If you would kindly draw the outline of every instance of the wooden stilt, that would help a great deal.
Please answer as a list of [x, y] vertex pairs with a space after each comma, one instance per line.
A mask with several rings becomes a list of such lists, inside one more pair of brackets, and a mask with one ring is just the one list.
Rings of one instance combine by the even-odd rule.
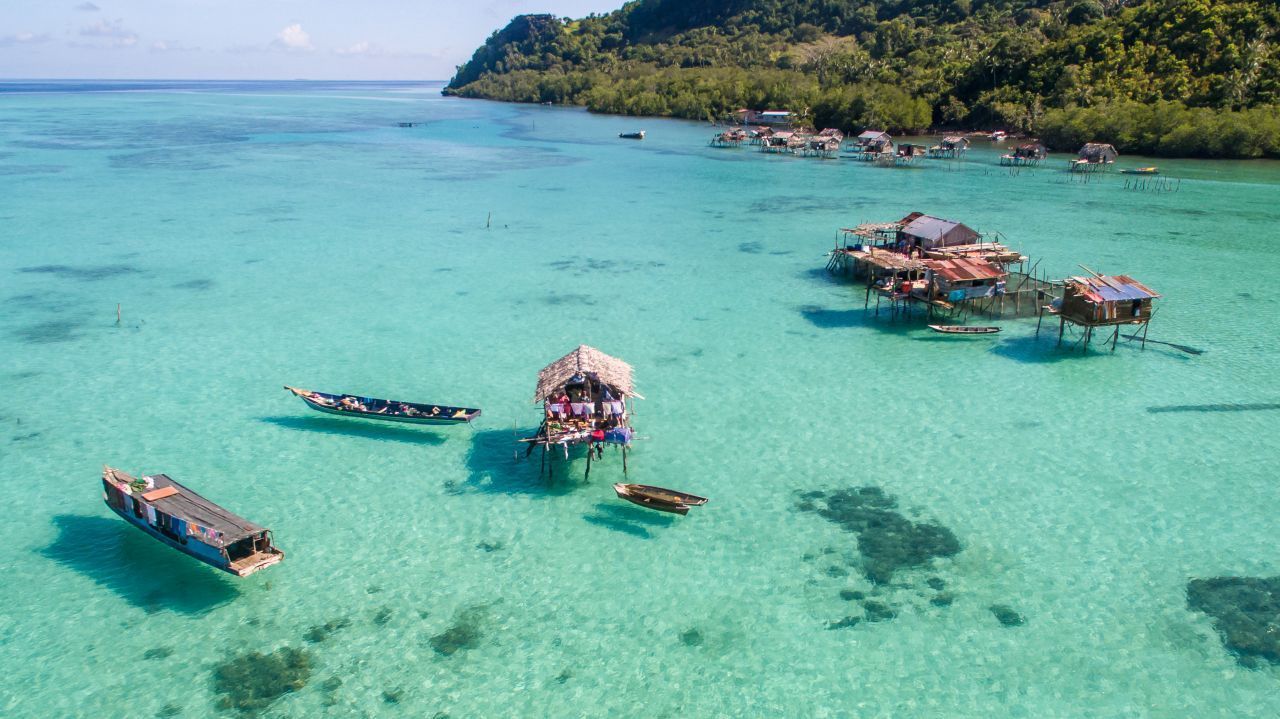
[[588, 451], [586, 469], [584, 477], [584, 481], [585, 480], [589, 479], [594, 452], [594, 449], [589, 442], [588, 447]]
[[541, 479], [546, 471], [547, 455], [547, 446], [543, 444], [543, 450], [541, 455], [540, 468], [539, 479]]
[[1065, 318], [1060, 315], [1060, 327], [1057, 346], [1061, 346], [1064, 331], [1065, 327]]
[[627, 463], [628, 448], [625, 444], [622, 447], [622, 457], [624, 473], [624, 478], [628, 472], [628, 461]]
[[1115, 329], [1111, 343], [1112, 345], [1111, 352], [1115, 352], [1119, 334], [1119, 325], [1115, 325]]

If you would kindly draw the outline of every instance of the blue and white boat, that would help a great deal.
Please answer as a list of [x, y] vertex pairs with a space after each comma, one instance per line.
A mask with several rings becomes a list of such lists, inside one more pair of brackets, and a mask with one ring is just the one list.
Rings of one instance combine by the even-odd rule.
[[284, 388], [300, 398], [311, 408], [321, 412], [347, 417], [419, 424], [432, 424], [437, 425], [469, 423], [481, 414], [480, 409], [389, 400], [346, 394], [331, 394], [285, 386]]
[[120, 470], [105, 467], [103, 474], [104, 500], [109, 507], [124, 519], [154, 538], [169, 546], [226, 572], [243, 577], [284, 560], [284, 553], [272, 545], [271, 531], [231, 513], [163, 474], [135, 478]]

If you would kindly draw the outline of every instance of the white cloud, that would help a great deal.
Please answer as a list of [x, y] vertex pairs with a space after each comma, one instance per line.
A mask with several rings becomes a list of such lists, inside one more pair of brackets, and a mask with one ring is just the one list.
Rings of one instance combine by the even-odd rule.
[[128, 47], [136, 45], [138, 41], [138, 36], [124, 27], [122, 19], [110, 20], [101, 19], [89, 25], [82, 27], [79, 34], [86, 37], [109, 39], [112, 45], [119, 47]]
[[100, 7], [93, 3], [87, 1], [76, 5], [74, 9], [83, 12], [96, 12], [100, 10]]
[[190, 52], [199, 51], [201, 47], [195, 46], [187, 46], [180, 43], [173, 43], [162, 40], [156, 40], [150, 46], [150, 51], [154, 53], [179, 52]]
[[3, 47], [22, 44], [37, 44], [47, 42], [50, 38], [47, 33], [37, 34], [24, 31], [12, 35], [0, 36], [0, 47]]
[[305, 31], [299, 23], [294, 23], [283, 28], [277, 35], [272, 44], [289, 50], [312, 50], [313, 48], [309, 34]]
[[381, 50], [367, 41], [361, 41], [345, 48], [339, 48], [334, 51], [337, 55], [352, 56], [375, 56], [383, 54]]

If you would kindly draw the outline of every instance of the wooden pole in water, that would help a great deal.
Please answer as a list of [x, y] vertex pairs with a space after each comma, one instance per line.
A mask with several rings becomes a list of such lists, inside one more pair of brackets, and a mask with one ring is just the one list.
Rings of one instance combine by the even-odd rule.
[[541, 479], [546, 471], [547, 455], [547, 445], [543, 444], [543, 450], [541, 455], [540, 470], [539, 479]]
[[624, 474], [624, 478], [628, 472], [628, 465], [627, 461], [628, 449], [627, 445], [623, 444], [622, 447], [622, 455]]
[[492, 211], [489, 211], [486, 222], [486, 229], [490, 229], [491, 225], [492, 213]]
[[590, 443], [588, 443], [588, 452], [586, 469], [584, 477], [584, 481], [588, 479], [590, 474], [592, 461], [593, 459], [594, 449]]
[[118, 327], [121, 323], [121, 304], [117, 302], [117, 317], [116, 324]]
[[1061, 347], [1061, 344], [1065, 327], [1065, 317], [1060, 315], [1060, 328], [1057, 346]]
[[1119, 325], [1115, 325], [1115, 329], [1111, 343], [1112, 345], [1111, 352], [1114, 353], [1118, 339], [1119, 333]]

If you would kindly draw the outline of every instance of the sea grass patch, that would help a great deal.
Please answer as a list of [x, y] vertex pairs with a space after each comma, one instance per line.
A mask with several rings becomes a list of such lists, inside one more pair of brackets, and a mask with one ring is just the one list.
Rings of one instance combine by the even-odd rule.
[[451, 656], [459, 652], [478, 646], [483, 638], [482, 627], [488, 616], [488, 608], [482, 604], [458, 610], [454, 617], [453, 623], [442, 632], [430, 638], [429, 643], [436, 652], [443, 656]]
[[989, 607], [989, 610], [1003, 627], [1018, 627], [1024, 625], [1026, 621], [1024, 616], [1009, 606], [1004, 604], [994, 604]]
[[897, 500], [878, 487], [868, 486], [839, 490], [827, 493], [813, 491], [802, 494], [797, 509], [811, 511], [857, 535], [863, 573], [875, 584], [888, 584], [896, 572], [925, 565], [934, 559], [955, 556], [962, 548], [952, 530], [938, 524], [914, 521], [897, 511]]
[[1244, 667], [1256, 668], [1262, 660], [1280, 665], [1280, 576], [1268, 578], [1244, 577], [1221, 577], [1191, 580], [1186, 588], [1188, 608], [1209, 615], [1225, 646]]
[[311, 643], [318, 643], [326, 641], [331, 635], [349, 626], [351, 622], [347, 617], [340, 617], [326, 622], [322, 625], [313, 625], [304, 635], [304, 639]]
[[215, 692], [222, 695], [217, 702], [218, 709], [234, 710], [247, 715], [253, 715], [264, 710], [283, 695], [303, 689], [310, 677], [312, 669], [312, 656], [307, 650], [284, 647], [272, 653], [251, 652], [237, 656], [213, 669]]

